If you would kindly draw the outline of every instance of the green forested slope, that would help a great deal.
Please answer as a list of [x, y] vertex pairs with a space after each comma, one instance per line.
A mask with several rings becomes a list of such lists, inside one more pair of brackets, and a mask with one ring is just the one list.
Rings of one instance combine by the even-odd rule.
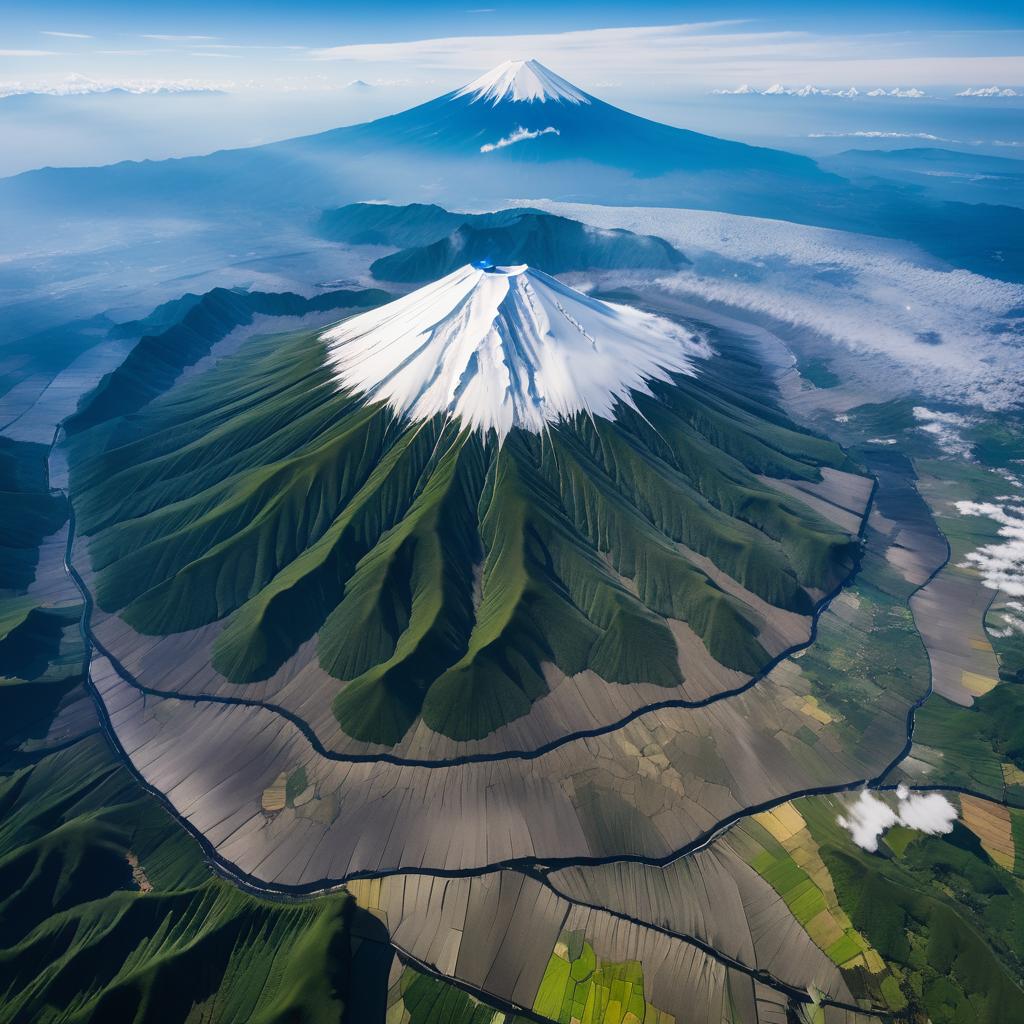
[[334, 704], [342, 728], [358, 739], [394, 744], [421, 714], [431, 728], [457, 739], [479, 738], [524, 712], [547, 689], [540, 667], [548, 660], [570, 675], [589, 668], [611, 682], [678, 685], [687, 674], [665, 619], [685, 620], [722, 665], [752, 674], [768, 661], [753, 614], [690, 561], [680, 546], [695, 550], [754, 593], [780, 608], [807, 614], [813, 609], [808, 589], [829, 590], [851, 570], [857, 541], [757, 478], [761, 476], [815, 480], [822, 465], [846, 466], [840, 449], [785, 422], [758, 378], [742, 361], [712, 360], [703, 376], [657, 387], [612, 421], [579, 416], [540, 435], [513, 430], [503, 444], [438, 417], [423, 423], [401, 423], [383, 404], [362, 402], [336, 387], [315, 334], [264, 339], [151, 404], [144, 416], [117, 426], [99, 453], [81, 438], [72, 472], [79, 531], [89, 535], [98, 603], [145, 633], [175, 633], [228, 617], [215, 648], [215, 667], [239, 684], [268, 677], [314, 633], [322, 668], [347, 684]]
[[[377, 289], [326, 292], [309, 298], [289, 292], [278, 293], [248, 292], [216, 288], [199, 297], [186, 296], [184, 300], [158, 308], [151, 325], [160, 332], [143, 336], [120, 365], [102, 379], [97, 388], [90, 392], [79, 409], [64, 424], [70, 434], [118, 417], [132, 414], [172, 385], [184, 369], [197, 362], [236, 327], [249, 324], [255, 315], [294, 316], [336, 309], [368, 308], [385, 302], [391, 296]], [[143, 320], [137, 326], [148, 327], [151, 323]]]
[[354, 905], [340, 893], [302, 904], [273, 903], [249, 896], [209, 874], [198, 847], [113, 758], [103, 738], [93, 737], [6, 774], [0, 781], [0, 1020], [35, 1022], [211, 1022], [241, 1024], [252, 1022], [337, 1022], [342, 1021], [351, 983], [351, 926]]
[[[0, 436], [0, 593], [24, 590], [33, 580], [38, 559], [38, 549], [43, 539], [57, 531], [67, 519], [67, 503], [63, 495], [50, 492], [45, 469], [46, 445], [15, 441]], [[4, 616], [0, 611], [0, 625]]]
[[[379, 926], [340, 892], [305, 903], [269, 902], [244, 893], [213, 875], [199, 846], [139, 784], [102, 737], [84, 685], [81, 606], [46, 607], [35, 597], [5, 589], [9, 596], [0, 595], [0, 1024], [336, 1024], [383, 1019], [390, 952]], [[44, 446], [6, 443], [0, 449], [0, 474], [11, 493], [49, 493]], [[379, 941], [361, 941], [374, 933]]]

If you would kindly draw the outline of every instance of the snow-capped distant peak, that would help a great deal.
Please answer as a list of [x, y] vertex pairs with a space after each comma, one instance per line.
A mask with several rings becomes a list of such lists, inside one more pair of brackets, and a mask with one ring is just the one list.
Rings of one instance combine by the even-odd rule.
[[321, 335], [338, 385], [385, 402], [400, 415], [419, 421], [439, 414], [458, 417], [464, 426], [483, 431], [494, 429], [502, 439], [514, 426], [538, 433], [548, 424], [581, 411], [611, 419], [619, 402], [632, 405], [631, 392], [648, 393], [647, 381], [669, 379], [670, 372], [694, 375], [693, 360], [711, 355], [706, 343], [677, 324], [634, 308], [596, 300], [526, 266], [466, 266], [378, 309], [350, 318]]
[[984, 98], [995, 97], [1017, 97], [1022, 94], [1017, 91], [1008, 87], [1002, 88], [998, 86], [990, 86], [986, 87], [968, 88], [956, 93], [956, 97], [980, 97]]
[[472, 102], [483, 101], [495, 104], [505, 101], [522, 102], [547, 102], [579, 104], [588, 104], [592, 101], [587, 95], [570, 83], [534, 60], [511, 60], [503, 63], [470, 83], [455, 93], [455, 98], [470, 97]]

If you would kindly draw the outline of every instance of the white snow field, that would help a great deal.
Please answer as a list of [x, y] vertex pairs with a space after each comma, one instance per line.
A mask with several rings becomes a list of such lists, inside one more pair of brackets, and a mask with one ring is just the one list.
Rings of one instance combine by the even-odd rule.
[[510, 60], [504, 62], [457, 91], [454, 98], [469, 96], [473, 102], [483, 100], [495, 105], [502, 101], [530, 102], [565, 102], [573, 104], [591, 104], [588, 95], [535, 60]]
[[914, 389], [941, 400], [996, 410], [1024, 401], [1024, 286], [945, 266], [908, 243], [767, 219], [687, 209], [616, 207], [524, 199], [505, 204], [536, 207], [601, 228], [621, 228], [665, 238], [693, 261], [693, 266], [654, 281], [655, 285], [704, 302], [718, 303], [814, 332], [868, 357], [861, 363], [888, 388]]
[[464, 425], [484, 431], [494, 427], [500, 439], [514, 426], [540, 433], [545, 424], [581, 411], [611, 418], [618, 400], [630, 405], [630, 390], [647, 393], [646, 380], [669, 380], [669, 371], [695, 376], [693, 360], [712, 354], [704, 341], [676, 323], [632, 308], [597, 300], [523, 265], [488, 269], [464, 267], [381, 308], [351, 318], [322, 334], [339, 385], [387, 402], [397, 412], [416, 420], [442, 413], [460, 417]]

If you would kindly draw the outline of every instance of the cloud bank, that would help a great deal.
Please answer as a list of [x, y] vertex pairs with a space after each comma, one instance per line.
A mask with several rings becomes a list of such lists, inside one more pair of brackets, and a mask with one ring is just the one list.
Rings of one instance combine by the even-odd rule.
[[893, 393], [916, 392], [953, 405], [973, 404], [992, 411], [1024, 402], [1020, 332], [1024, 324], [1024, 286], [938, 265], [908, 243], [781, 221], [696, 210], [584, 205], [523, 198], [521, 204], [541, 207], [601, 228], [621, 228], [665, 238], [693, 260], [692, 267], [657, 280], [656, 285], [697, 301], [719, 303], [798, 328], [810, 330], [866, 358], [859, 361], [864, 377]]

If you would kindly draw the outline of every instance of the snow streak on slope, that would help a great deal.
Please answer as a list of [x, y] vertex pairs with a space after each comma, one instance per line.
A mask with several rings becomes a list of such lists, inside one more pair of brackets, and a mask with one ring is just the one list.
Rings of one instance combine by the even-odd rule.
[[647, 392], [645, 380], [669, 380], [669, 371], [694, 376], [692, 358], [711, 355], [704, 341], [669, 321], [629, 307], [600, 302], [524, 265], [483, 270], [469, 265], [381, 308], [350, 319], [322, 334], [340, 385], [388, 402], [398, 413], [422, 420], [441, 413], [460, 417], [463, 424], [504, 437], [513, 426], [539, 432], [546, 424], [581, 411], [612, 418], [618, 400], [630, 404], [630, 390]]
[[472, 103], [482, 99], [494, 105], [504, 101], [527, 102], [565, 102], [573, 104], [590, 104], [589, 97], [570, 83], [534, 60], [514, 60], [505, 62], [471, 82], [456, 93], [454, 99], [469, 95]]

